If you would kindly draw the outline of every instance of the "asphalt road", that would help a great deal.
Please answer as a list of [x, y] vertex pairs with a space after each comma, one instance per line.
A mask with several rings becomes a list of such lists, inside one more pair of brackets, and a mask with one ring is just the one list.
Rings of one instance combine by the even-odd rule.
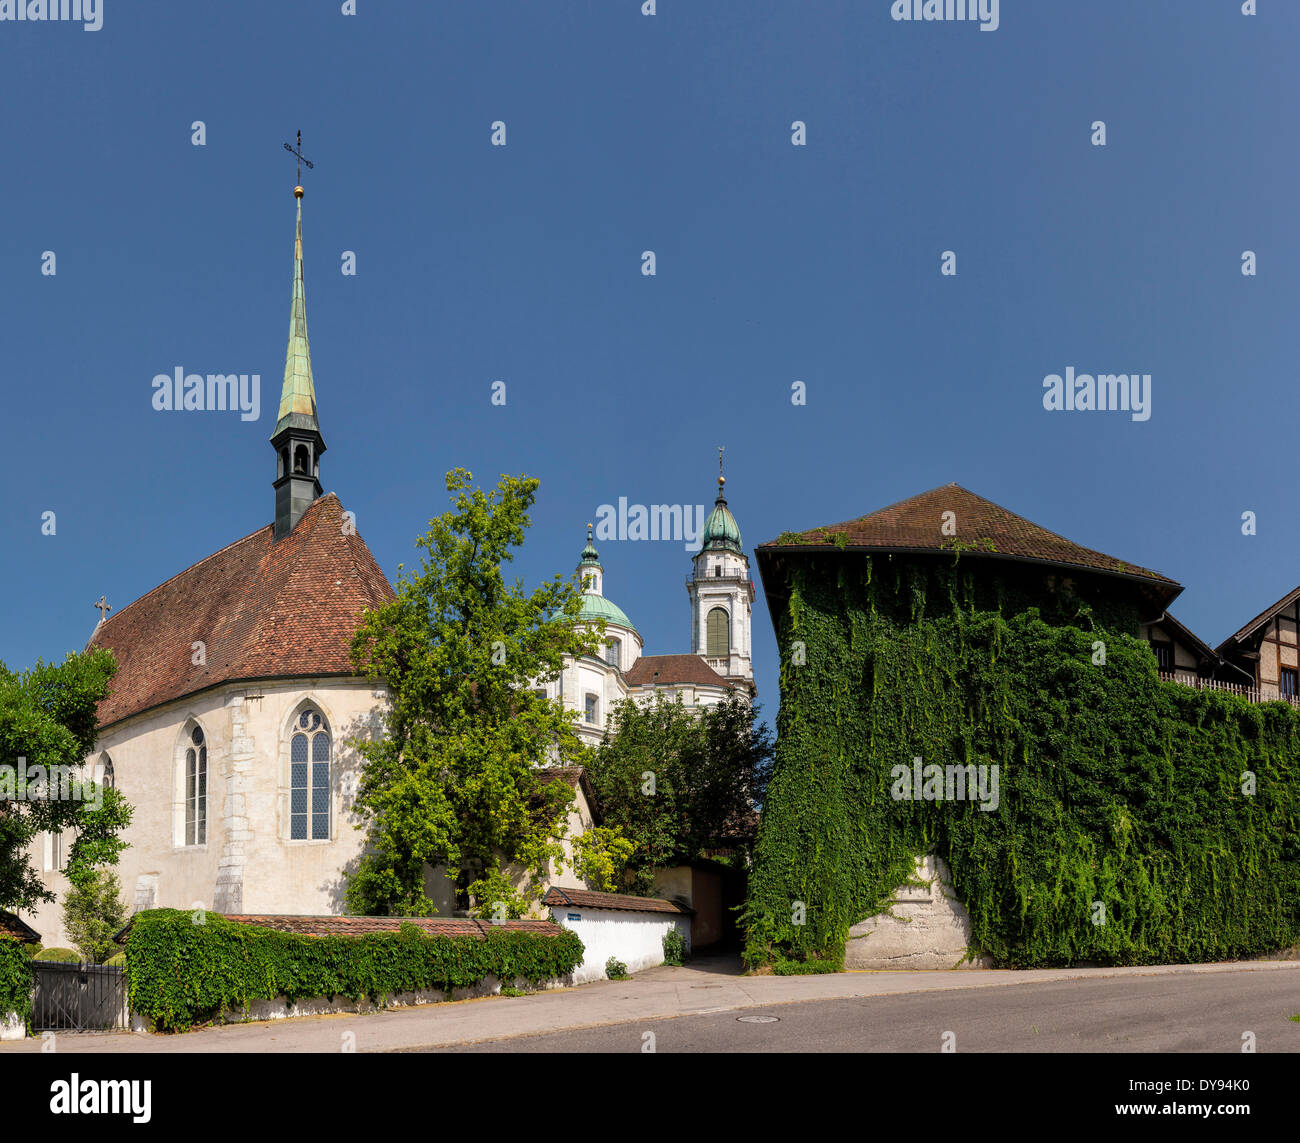
[[[651, 1032], [654, 1052], [746, 1052], [940, 1052], [945, 1033], [952, 1033], [954, 1050], [969, 1052], [1171, 1052], [1242, 1052], [1243, 1033], [1254, 1032], [1257, 1053], [1300, 1052], [1300, 1024], [1288, 1018], [1300, 1013], [1300, 988], [1293, 974], [1243, 971], [1218, 974], [1087, 979], [982, 989], [801, 1002], [504, 1039], [433, 1049], [444, 1052], [554, 1052], [641, 1053]], [[753, 1022], [754, 1016], [777, 1017], [774, 1022]]]

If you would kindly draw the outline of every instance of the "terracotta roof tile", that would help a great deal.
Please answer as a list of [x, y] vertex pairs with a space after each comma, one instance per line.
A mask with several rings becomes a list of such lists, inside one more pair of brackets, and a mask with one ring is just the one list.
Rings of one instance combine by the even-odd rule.
[[[98, 710], [101, 728], [147, 709], [221, 683], [266, 678], [352, 674], [349, 646], [361, 612], [393, 599], [393, 590], [359, 534], [344, 528], [343, 508], [333, 492], [315, 501], [290, 534], [274, 544], [270, 524], [178, 574], [111, 617], [96, 629], [89, 644], [112, 649], [120, 668]], [[205, 643], [205, 664], [193, 664], [192, 643]]]
[[[1122, 574], [1181, 591], [1181, 585], [1166, 576], [1081, 546], [1049, 531], [954, 483], [919, 494], [854, 520], [818, 528], [760, 545], [758, 550], [764, 554], [812, 548], [870, 551], [959, 551], [964, 555], [1009, 557]], [[945, 536], [941, 530], [945, 512], [955, 513], [955, 536]]]
[[[564, 930], [550, 921], [535, 921], [511, 920], [499, 925], [490, 921], [467, 918], [380, 917], [320, 915], [243, 915], [229, 914], [224, 916], [227, 921], [308, 936], [361, 936], [374, 933], [395, 933], [404, 923], [410, 923], [429, 935], [484, 937], [487, 932], [495, 930], [524, 931], [544, 936], [557, 935]], [[114, 935], [113, 941], [124, 944], [136, 919], [132, 917], [128, 924]]]
[[230, 921], [304, 935], [320, 936], [329, 935], [359, 935], [396, 932], [403, 924], [410, 923], [428, 935], [473, 936], [481, 938], [488, 932], [496, 930], [533, 932], [539, 935], [556, 935], [559, 930], [550, 921], [533, 921], [511, 920], [498, 925], [490, 921], [468, 918], [425, 918], [281, 915], [231, 915], [224, 917]]
[[640, 656], [624, 677], [629, 686], [665, 685], [682, 683], [726, 687], [731, 686], [727, 679], [709, 666], [702, 656], [688, 654]]
[[39, 934], [14, 914], [7, 911], [0, 910], [0, 938], [7, 937], [15, 939], [23, 943], [40, 943], [41, 939]]
[[686, 915], [692, 914], [693, 910], [670, 900], [574, 889], [566, 887], [550, 887], [543, 898], [543, 904], [549, 906], [566, 906], [627, 911], [668, 913]]

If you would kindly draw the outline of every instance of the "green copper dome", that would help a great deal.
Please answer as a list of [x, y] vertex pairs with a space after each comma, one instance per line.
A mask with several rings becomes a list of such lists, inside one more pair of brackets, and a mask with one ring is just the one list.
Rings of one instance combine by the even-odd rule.
[[720, 476], [718, 492], [714, 507], [705, 521], [702, 534], [702, 550], [727, 550], [743, 554], [740, 529], [733, 515], [728, 508], [723, 489], [725, 478]]
[[[578, 618], [580, 622], [601, 620], [624, 627], [639, 635], [635, 627], [620, 607], [601, 596], [597, 590], [589, 589], [582, 595], [582, 605]], [[589, 583], [594, 580], [597, 585], [601, 582], [595, 572], [604, 572], [594, 547], [591, 524], [588, 524], [587, 540], [578, 569], [579, 575]], [[583, 576], [584, 569], [591, 569], [591, 576]]]
[[579, 620], [595, 621], [603, 619], [609, 624], [618, 625], [640, 634], [621, 608], [612, 602], [599, 595], [588, 594], [583, 596], [582, 608], [579, 614]]

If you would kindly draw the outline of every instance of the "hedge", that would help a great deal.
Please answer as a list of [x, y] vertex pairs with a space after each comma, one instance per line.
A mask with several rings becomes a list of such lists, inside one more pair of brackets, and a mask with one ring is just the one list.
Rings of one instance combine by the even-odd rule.
[[30, 960], [22, 944], [9, 936], [0, 936], [0, 1022], [15, 1013], [25, 1025], [30, 1021], [32, 984]]
[[[1285, 703], [1262, 704], [1159, 680], [1154, 656], [1132, 622], [1081, 603], [1041, 609], [1003, 600], [965, 564], [921, 565], [865, 556], [790, 564], [790, 598], [777, 623], [782, 662], [776, 762], [762, 817], [745, 917], [747, 963], [794, 971], [841, 966], [849, 927], [884, 910], [895, 888], [912, 877], [914, 855], [936, 853], [951, 867], [954, 890], [971, 917], [971, 952], [1010, 967], [1214, 961], [1280, 950], [1300, 941], [1300, 716]], [[987, 813], [973, 800], [894, 800], [891, 770], [916, 758], [930, 766], [998, 765], [1001, 805]]]
[[380, 1002], [399, 992], [473, 987], [492, 974], [506, 984], [518, 978], [536, 986], [567, 975], [583, 962], [584, 948], [576, 934], [557, 926], [553, 935], [514, 930], [489, 931], [485, 937], [428, 935], [409, 923], [395, 933], [312, 937], [232, 922], [210, 911], [196, 924], [190, 911], [158, 909], [137, 914], [127, 940], [126, 959], [131, 1008], [159, 1031], [182, 1031], [232, 1008], [247, 1008], [251, 1001], [282, 997], [289, 1003], [308, 996]]
[[72, 949], [61, 947], [42, 948], [31, 958], [36, 961], [75, 964], [83, 964], [84, 958], [80, 953]]

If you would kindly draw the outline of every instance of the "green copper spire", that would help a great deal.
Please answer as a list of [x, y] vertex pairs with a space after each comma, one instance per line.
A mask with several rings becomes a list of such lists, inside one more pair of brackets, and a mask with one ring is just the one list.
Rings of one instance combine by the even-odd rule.
[[741, 534], [737, 523], [727, 504], [724, 493], [725, 477], [721, 475], [718, 478], [718, 489], [714, 508], [706, 519], [702, 533], [702, 551], [715, 550], [727, 550], [743, 555]]
[[587, 524], [587, 542], [581, 554], [581, 562], [580, 566], [587, 566], [592, 565], [600, 567], [598, 554], [593, 545], [593, 531], [591, 523]]
[[322, 491], [319, 476], [319, 460], [326, 448], [318, 423], [306, 321], [302, 242], [301, 203], [303, 189], [300, 184], [293, 191], [298, 200], [291, 316], [283, 386], [277, 422], [270, 441], [277, 458], [277, 474], [273, 486], [275, 493], [274, 539], [278, 541], [291, 532]]
[[301, 188], [296, 188], [297, 206], [297, 222], [294, 252], [294, 273], [291, 315], [282, 392], [275, 432], [290, 427], [319, 430], [306, 320], [302, 241]]

